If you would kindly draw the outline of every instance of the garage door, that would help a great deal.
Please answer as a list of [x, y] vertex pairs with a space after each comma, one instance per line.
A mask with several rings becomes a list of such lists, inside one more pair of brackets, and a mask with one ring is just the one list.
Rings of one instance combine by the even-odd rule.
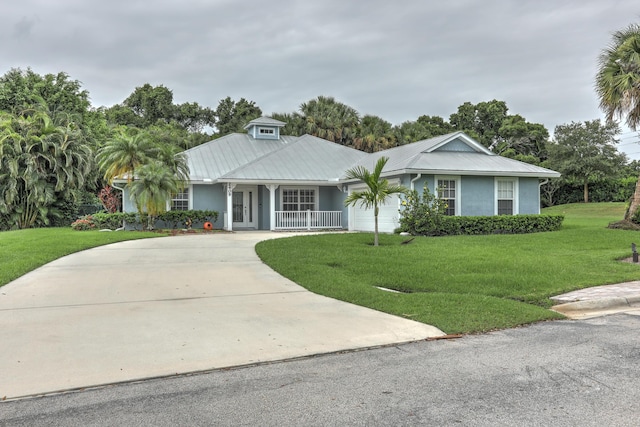
[[[399, 207], [399, 196], [394, 194], [388, 198], [385, 205], [380, 206], [378, 220], [378, 227], [380, 232], [391, 233], [399, 226], [398, 219], [399, 215], [398, 211]], [[374, 217], [373, 208], [367, 209], [358, 205], [351, 208], [350, 213], [352, 216], [352, 229], [356, 231], [365, 231], [374, 232]]]

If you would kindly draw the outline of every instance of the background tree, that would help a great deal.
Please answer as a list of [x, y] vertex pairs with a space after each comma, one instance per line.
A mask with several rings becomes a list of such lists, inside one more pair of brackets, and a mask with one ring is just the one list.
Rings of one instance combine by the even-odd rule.
[[53, 121], [45, 105], [41, 105], [37, 110], [29, 110], [20, 115], [4, 112], [0, 113], [0, 187], [3, 191], [0, 200], [0, 226], [12, 228], [27, 228], [48, 224], [53, 217], [61, 215], [56, 208], [56, 202], [61, 201], [79, 198], [79, 191], [84, 188], [86, 177], [91, 173], [93, 162], [93, 152], [84, 142], [82, 133], [73, 121], [61, 121], [62, 115], [58, 115], [58, 122]]
[[393, 132], [393, 126], [385, 120], [377, 116], [371, 115], [366, 115], [361, 118], [354, 143], [354, 148], [370, 153], [390, 148], [397, 145], [396, 141], [396, 137]]
[[501, 155], [530, 163], [540, 164], [546, 157], [546, 146], [549, 136], [548, 130], [541, 124], [529, 123], [521, 115], [509, 115], [507, 104], [503, 101], [494, 100], [487, 102], [481, 102], [475, 105], [467, 101], [458, 107], [458, 111], [450, 116], [450, 124], [457, 130], [463, 131], [486, 147]]
[[[596, 89], [600, 102], [601, 109], [605, 112], [607, 120], [619, 119], [624, 120], [629, 128], [635, 131], [640, 123], [640, 24], [631, 24], [625, 29], [615, 32], [610, 46], [603, 50], [599, 58], [599, 65], [596, 77]], [[637, 182], [634, 194], [629, 207], [625, 215], [625, 219], [633, 218], [640, 207], [640, 175]]]
[[408, 191], [404, 186], [390, 184], [387, 179], [381, 178], [382, 171], [388, 160], [388, 157], [381, 157], [377, 162], [372, 172], [362, 166], [357, 166], [346, 171], [346, 178], [361, 181], [367, 186], [367, 189], [362, 191], [354, 191], [349, 194], [345, 200], [345, 206], [354, 206], [359, 204], [367, 209], [373, 208], [374, 218], [374, 246], [378, 246], [379, 242], [378, 233], [378, 222], [379, 206], [384, 205], [389, 197], [393, 194], [404, 194]]
[[626, 156], [619, 153], [616, 146], [617, 142], [615, 138], [620, 131], [616, 123], [602, 124], [598, 119], [581, 123], [574, 122], [570, 124], [560, 125], [555, 128], [554, 137], [554, 142], [548, 145], [549, 156], [547, 165], [561, 173], [565, 179], [579, 181], [583, 186], [585, 204], [589, 201], [589, 182], [599, 178], [615, 175], [623, 166], [626, 162]]
[[262, 110], [256, 105], [254, 101], [249, 101], [243, 98], [236, 102], [229, 97], [220, 100], [214, 114], [217, 119], [216, 126], [219, 136], [223, 136], [235, 132], [241, 133], [245, 132], [244, 127], [252, 120], [262, 116]]
[[394, 132], [399, 145], [406, 144], [450, 133], [456, 130], [453, 125], [445, 121], [442, 117], [422, 115], [415, 122], [407, 121], [394, 128]]
[[305, 133], [347, 146], [354, 146], [358, 128], [360, 121], [358, 112], [351, 107], [336, 100], [332, 97], [318, 96], [318, 97], [300, 105], [300, 111], [304, 118], [305, 122]]

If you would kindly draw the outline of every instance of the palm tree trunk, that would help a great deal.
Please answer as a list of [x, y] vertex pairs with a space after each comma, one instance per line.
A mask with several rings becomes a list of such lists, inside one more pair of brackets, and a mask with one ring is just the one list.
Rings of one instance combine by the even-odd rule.
[[625, 215], [624, 219], [629, 220], [633, 218], [638, 209], [640, 205], [640, 175], [636, 184], [635, 190], [630, 202], [630, 205]]
[[377, 204], [375, 204], [374, 207], [374, 246], [378, 246], [379, 242], [378, 235], [378, 216], [379, 210]]
[[588, 183], [586, 180], [584, 183], [583, 189], [584, 203], [588, 203], [589, 202], [588, 191]]

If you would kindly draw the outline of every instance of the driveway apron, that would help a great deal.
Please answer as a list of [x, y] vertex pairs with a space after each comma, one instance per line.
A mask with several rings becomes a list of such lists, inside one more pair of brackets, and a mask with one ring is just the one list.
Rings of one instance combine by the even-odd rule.
[[268, 268], [255, 254], [254, 245], [261, 240], [291, 235], [286, 233], [240, 232], [180, 236], [122, 242], [69, 255], [46, 265], [0, 288], [0, 399], [41, 394], [126, 381], [202, 371], [424, 339], [444, 334], [434, 327], [313, 294]]

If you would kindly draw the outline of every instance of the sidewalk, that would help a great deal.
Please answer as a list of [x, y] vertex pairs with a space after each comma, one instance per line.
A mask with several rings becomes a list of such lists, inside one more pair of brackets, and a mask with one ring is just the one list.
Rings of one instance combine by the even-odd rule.
[[560, 304], [552, 306], [552, 310], [559, 312], [572, 319], [583, 319], [621, 312], [628, 312], [632, 314], [640, 314], [640, 281], [634, 281], [618, 284], [592, 287], [574, 291], [550, 298]]

